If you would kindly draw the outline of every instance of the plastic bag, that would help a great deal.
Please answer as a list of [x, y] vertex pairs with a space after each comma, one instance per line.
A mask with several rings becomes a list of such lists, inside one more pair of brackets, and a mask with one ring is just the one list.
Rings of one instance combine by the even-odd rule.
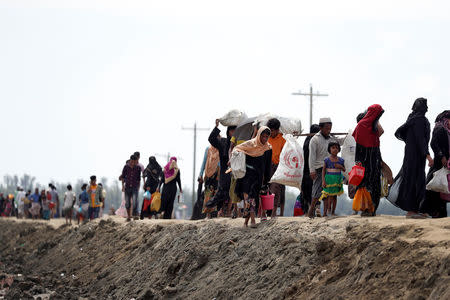
[[226, 114], [223, 117], [219, 118], [219, 122], [224, 126], [238, 126], [243, 120], [247, 119], [247, 115], [245, 113], [240, 111], [236, 109], [230, 111]]
[[184, 203], [184, 197], [183, 193], [179, 193], [178, 196], [178, 203]]
[[433, 177], [429, 183], [427, 184], [426, 189], [429, 190], [446, 194], [450, 193], [448, 185], [448, 181], [447, 176], [450, 172], [444, 165], [444, 167], [437, 171], [433, 174]]
[[242, 200], [237, 203], [237, 208], [239, 209], [243, 209], [244, 207], [244, 200]]
[[160, 210], [161, 206], [161, 194], [158, 192], [156, 192], [152, 194], [151, 211], [152, 212], [158, 212]]
[[386, 199], [395, 205], [396, 202], [398, 198], [399, 193], [399, 189], [402, 182], [402, 177], [398, 177], [394, 182], [389, 189], [389, 193]]
[[277, 183], [288, 186], [296, 187], [301, 189], [301, 184], [303, 175], [304, 161], [303, 151], [302, 147], [294, 136], [289, 134], [284, 136], [286, 142], [284, 146], [280, 155], [280, 161], [277, 169], [275, 173], [272, 177], [270, 181], [272, 183]]
[[361, 188], [357, 190], [354, 198], [352, 207], [353, 211], [367, 211], [373, 213], [374, 211], [374, 207], [370, 193], [368, 192], [366, 188]]
[[297, 195], [296, 201], [294, 207], [294, 217], [299, 216], [303, 216], [304, 214], [304, 212], [301, 203], [301, 195], [299, 195], [298, 197]]
[[151, 199], [151, 193], [148, 191], [146, 191], [143, 196], [144, 199]]
[[349, 173], [351, 170], [355, 165], [356, 146], [356, 142], [353, 136], [352, 137], [353, 132], [354, 131], [350, 129], [344, 141], [341, 152], [341, 156], [345, 161], [344, 165], [346, 170], [347, 171], [343, 172], [344, 177], [348, 180], [349, 178]]
[[239, 179], [244, 177], [246, 173], [246, 164], [245, 153], [238, 151], [233, 151], [230, 160], [230, 165], [232, 172], [232, 174], [235, 179]]

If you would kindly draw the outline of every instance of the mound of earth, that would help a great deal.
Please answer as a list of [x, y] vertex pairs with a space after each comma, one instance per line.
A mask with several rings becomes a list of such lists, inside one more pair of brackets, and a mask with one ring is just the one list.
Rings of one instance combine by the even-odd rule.
[[395, 299], [450, 299], [450, 219], [436, 220], [408, 220], [404, 218], [383, 216], [367, 219], [354, 216], [331, 219], [281, 218], [270, 220], [254, 229], [242, 227], [243, 220], [224, 219], [195, 221], [178, 221], [150, 220], [125, 223], [120, 217], [111, 217], [79, 226], [64, 226], [60, 220], [48, 222], [19, 221], [12, 219], [0, 219], [0, 290], [5, 299], [188, 299]]

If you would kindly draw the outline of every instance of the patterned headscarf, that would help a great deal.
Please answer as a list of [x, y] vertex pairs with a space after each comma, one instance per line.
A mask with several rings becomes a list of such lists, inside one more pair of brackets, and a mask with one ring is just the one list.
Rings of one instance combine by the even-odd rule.
[[261, 126], [259, 129], [256, 137], [237, 146], [232, 150], [234, 151], [238, 151], [243, 152], [248, 155], [253, 157], [257, 157], [261, 156], [267, 151], [273, 148], [272, 147], [267, 141], [265, 144], [262, 144], [261, 139], [261, 134], [266, 130], [271, 130], [266, 126]]
[[173, 180], [178, 175], [179, 169], [177, 165], [177, 158], [175, 157], [171, 157], [169, 161], [165, 167], [164, 168], [165, 182], [166, 184]]

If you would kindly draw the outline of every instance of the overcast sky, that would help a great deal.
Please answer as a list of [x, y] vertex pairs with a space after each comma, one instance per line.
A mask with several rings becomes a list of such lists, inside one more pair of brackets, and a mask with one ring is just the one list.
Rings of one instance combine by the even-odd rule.
[[[180, 162], [183, 185], [191, 187], [193, 132], [181, 130], [182, 126], [192, 126], [196, 120], [199, 126], [213, 128], [215, 118], [234, 108], [245, 111], [249, 116], [267, 112], [301, 119], [306, 129], [309, 124], [309, 106], [306, 98], [290, 94], [299, 90], [307, 91], [310, 83], [321, 92], [330, 94], [315, 101], [314, 120], [330, 115], [334, 123], [333, 131], [345, 131], [354, 127], [356, 115], [372, 104], [380, 103], [386, 111], [381, 120], [386, 132], [381, 140], [383, 157], [396, 174], [401, 166], [404, 145], [392, 135], [405, 120], [416, 97], [429, 98], [429, 118], [432, 124], [438, 112], [449, 108], [450, 88], [450, 5], [443, 1], [377, 1], [367, 5], [368, 1], [113, 1], [32, 1], [0, 0], [0, 96], [1, 110], [0, 175], [29, 173], [36, 176], [38, 182], [45, 183], [51, 179], [71, 182], [95, 174], [113, 179], [118, 177], [126, 159], [136, 150], [141, 151], [145, 165], [149, 155], [169, 153], [184, 158]], [[198, 161], [202, 156], [209, 132], [200, 132], [198, 139]], [[164, 165], [167, 158], [158, 156], [159, 162]]]

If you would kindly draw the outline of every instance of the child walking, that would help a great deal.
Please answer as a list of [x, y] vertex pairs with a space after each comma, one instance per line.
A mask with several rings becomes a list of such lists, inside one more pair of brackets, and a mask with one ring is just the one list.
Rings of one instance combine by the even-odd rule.
[[67, 191], [65, 192], [64, 199], [63, 209], [65, 218], [66, 224], [72, 224], [73, 208], [76, 201], [76, 196], [75, 192], [72, 191], [72, 186], [69, 184], [67, 187]]
[[331, 155], [325, 159], [323, 169], [326, 172], [322, 172], [322, 181], [323, 189], [321, 198], [319, 200], [324, 199], [324, 216], [331, 214], [332, 216], [336, 216], [335, 212], [337, 203], [337, 196], [343, 194], [343, 178], [342, 171], [344, 171], [345, 173], [344, 160], [336, 155], [341, 151], [339, 143], [335, 142], [331, 142], [328, 146], [328, 151]]

